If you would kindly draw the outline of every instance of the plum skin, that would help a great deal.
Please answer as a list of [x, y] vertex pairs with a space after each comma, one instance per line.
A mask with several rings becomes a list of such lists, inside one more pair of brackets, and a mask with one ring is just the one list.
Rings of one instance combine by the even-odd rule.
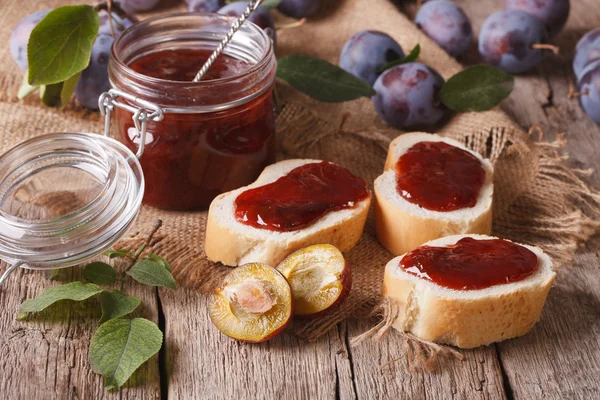
[[128, 11], [148, 11], [152, 9], [157, 6], [160, 0], [120, 0], [120, 3], [123, 8]]
[[93, 44], [91, 57], [89, 65], [82, 72], [75, 90], [75, 95], [77, 99], [82, 106], [91, 110], [96, 110], [99, 108], [98, 103], [99, 96], [110, 89], [107, 67], [111, 48], [114, 39], [111, 35], [99, 34]]
[[535, 67], [541, 60], [543, 55], [542, 50], [530, 47], [535, 44], [545, 43], [547, 39], [547, 33], [541, 21], [532, 15], [519, 10], [503, 10], [490, 15], [485, 21], [480, 31], [478, 49], [484, 61], [503, 70], [508, 73], [522, 73]]
[[[129, 14], [123, 17], [119, 16], [116, 12], [112, 12], [111, 16], [112, 18], [113, 28], [115, 31], [115, 35], [122, 33], [126, 29], [139, 21], [135, 16]], [[98, 14], [100, 19], [100, 26], [98, 31], [98, 35], [104, 34], [107, 35], [112, 35], [110, 23], [108, 16], [108, 12], [104, 10], [100, 10]]]
[[[263, 7], [258, 7], [250, 16], [248, 20], [263, 29], [272, 38], [275, 43], [276, 40], [276, 33], [274, 20], [269, 11]], [[233, 2], [219, 9], [217, 13], [234, 17], [239, 17], [246, 9], [249, 3], [245, 2]]]
[[419, 10], [415, 18], [415, 23], [423, 32], [437, 43], [449, 54], [455, 57], [465, 52], [471, 45], [473, 37], [472, 27], [470, 22], [464, 11], [453, 2], [448, 0], [438, 0], [425, 2]]
[[563, 28], [567, 20], [570, 9], [570, 0], [505, 0], [505, 9], [511, 9], [524, 11], [538, 18], [544, 25], [548, 33], [549, 38], [556, 36]]
[[282, 0], [278, 7], [278, 10], [288, 16], [296, 18], [302, 18], [309, 17], [315, 15], [318, 11], [320, 7], [320, 0]]
[[402, 128], [435, 125], [445, 116], [446, 108], [437, 97], [438, 93], [445, 81], [438, 72], [422, 63], [412, 62], [396, 66], [385, 71], [376, 81], [374, 87], [376, 94], [371, 98], [378, 114], [389, 124], [397, 128]]
[[600, 27], [587, 32], [578, 42], [576, 46], [575, 55], [573, 62], [573, 69], [576, 76], [577, 77], [581, 76], [585, 67], [594, 61], [600, 59]]
[[188, 5], [188, 11], [193, 12], [210, 12], [214, 13], [219, 11], [225, 4], [225, 0], [185, 0]]
[[579, 97], [580, 104], [584, 111], [591, 119], [597, 123], [600, 123], [600, 59], [593, 62], [583, 69], [581, 77], [578, 81], [578, 91], [582, 94]]
[[365, 30], [355, 33], [345, 44], [341, 53], [339, 63], [340, 67], [355, 76], [373, 85], [380, 74], [380, 69], [391, 62], [405, 57], [402, 47], [395, 40], [388, 35], [382, 32], [371, 30]]
[[34, 12], [23, 19], [18, 23], [11, 34], [9, 42], [11, 54], [15, 62], [21, 70], [25, 71], [28, 67], [27, 50], [27, 46], [31, 32], [35, 27], [52, 9], [47, 9]]

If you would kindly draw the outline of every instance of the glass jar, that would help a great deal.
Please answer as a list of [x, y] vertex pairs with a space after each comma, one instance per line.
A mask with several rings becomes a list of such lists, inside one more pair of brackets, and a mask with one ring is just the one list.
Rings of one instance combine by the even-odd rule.
[[133, 223], [139, 211], [144, 191], [144, 180], [141, 167], [135, 155], [121, 143], [111, 138], [89, 133], [54, 133], [27, 140], [0, 156], [0, 258], [12, 265], [0, 279], [1, 284], [10, 272], [19, 266], [34, 269], [48, 269], [75, 265], [105, 251], [119, 239]]
[[[111, 100], [120, 100], [125, 107], [113, 107], [114, 137], [134, 151], [142, 144], [144, 148], [140, 159], [146, 182], [144, 203], [164, 209], [191, 210], [206, 208], [218, 194], [249, 184], [257, 178], [265, 166], [274, 162], [276, 157], [275, 116], [272, 94], [275, 78], [276, 62], [271, 41], [265, 32], [254, 24], [246, 22], [234, 36], [224, 52], [225, 56], [247, 64], [247, 68], [232, 75], [197, 82], [163, 79], [136, 72], [132, 65], [141, 59], [156, 54], [156, 61], [183, 63], [189, 61], [182, 56], [185, 51], [204, 51], [208, 56], [227, 33], [234, 19], [223, 15], [200, 13], [182, 13], [151, 18], [135, 25], [123, 32], [114, 42], [108, 68], [111, 85]], [[155, 118], [140, 119], [134, 114], [141, 107]], [[142, 122], [146, 123], [145, 141], [141, 136]], [[198, 63], [194, 70], [199, 70], [203, 63]]]

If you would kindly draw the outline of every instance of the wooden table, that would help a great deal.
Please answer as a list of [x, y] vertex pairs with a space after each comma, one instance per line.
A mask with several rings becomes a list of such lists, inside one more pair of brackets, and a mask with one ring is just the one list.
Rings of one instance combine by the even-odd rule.
[[[432, 373], [411, 373], [404, 358], [387, 367], [381, 365], [404, 355], [402, 338], [393, 331], [379, 344], [368, 342], [356, 348], [349, 348], [349, 340], [372, 326], [372, 321], [346, 321], [314, 343], [307, 343], [287, 334], [261, 345], [243, 345], [224, 337], [208, 321], [205, 298], [196, 292], [183, 289], [175, 291], [132, 288], [146, 306], [139, 313], [158, 322], [165, 334], [165, 349], [137, 372], [124, 390], [109, 393], [104, 391], [101, 378], [90, 370], [87, 355], [89, 340], [98, 319], [89, 318], [90, 304], [67, 304], [51, 314], [43, 314], [28, 323], [15, 322], [19, 303], [41, 292], [49, 283], [40, 272], [16, 272], [0, 292], [0, 399], [45, 399], [148, 398], [193, 399], [216, 398], [305, 399], [454, 398], [585, 399], [600, 398], [600, 241], [596, 237], [577, 253], [575, 266], [561, 270], [555, 286], [551, 291], [541, 320], [527, 336], [466, 352], [464, 361], [452, 360], [442, 370]], [[574, 80], [570, 64], [575, 44], [583, 33], [600, 24], [597, 0], [574, 0], [567, 28], [556, 38], [562, 52], [561, 58], [549, 56], [535, 72], [518, 77], [513, 93], [502, 107], [525, 128], [537, 123], [544, 130], [546, 140], [552, 139], [557, 132], [567, 132], [569, 164], [579, 168], [600, 167], [600, 127], [585, 116], [576, 101], [567, 100], [568, 86]], [[491, 11], [502, 9], [503, 0], [459, 0], [460, 4], [471, 18], [477, 31]], [[465, 63], [478, 62], [475, 49], [464, 59]], [[590, 183], [600, 188], [600, 176], [593, 174]], [[404, 11], [413, 14], [415, 5], [408, 5]], [[78, 272], [66, 271], [64, 277]]]

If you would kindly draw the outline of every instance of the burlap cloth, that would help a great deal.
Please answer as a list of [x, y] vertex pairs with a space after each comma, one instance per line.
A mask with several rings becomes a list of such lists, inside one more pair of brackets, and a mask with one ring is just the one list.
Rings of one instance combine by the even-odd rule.
[[[560, 264], [569, 263], [578, 246], [600, 229], [599, 193], [587, 187], [579, 176], [586, 171], [568, 170], [558, 152], [562, 139], [553, 143], [544, 143], [524, 132], [499, 110], [454, 115], [438, 129], [439, 133], [453, 137], [492, 160], [495, 166], [494, 216], [493, 235], [542, 247]], [[278, 119], [278, 131], [281, 141], [280, 158], [312, 158], [328, 160], [348, 168], [365, 179], [370, 184], [382, 171], [389, 141], [402, 132], [387, 127], [378, 117], [368, 99], [339, 104], [324, 104], [313, 101], [284, 85], [278, 85], [284, 107]], [[303, 53], [318, 56], [336, 64], [343, 44], [354, 33], [363, 29], [376, 29], [389, 33], [408, 51], [417, 43], [421, 44], [421, 61], [435, 68], [447, 79], [462, 67], [425, 36], [387, 0], [330, 0], [319, 17], [298, 28], [279, 32], [278, 54]], [[159, 216], [165, 223], [153, 244], [153, 250], [169, 260], [179, 284], [208, 293], [230, 269], [207, 261], [203, 249], [206, 212], [178, 213], [143, 207], [134, 229], [122, 244], [129, 245], [142, 240]], [[49, 132], [72, 131], [101, 132], [102, 123], [98, 114], [87, 112], [74, 105], [61, 112], [43, 107], [35, 96], [24, 101], [16, 100], [16, 92], [23, 75], [14, 64], [7, 45], [0, 47], [0, 146], [3, 151], [27, 138]], [[337, 312], [312, 322], [293, 325], [294, 334], [307, 339], [315, 339], [346, 317], [365, 318], [381, 300], [382, 269], [392, 255], [378, 244], [371, 215], [359, 244], [346, 255], [352, 267], [354, 285], [349, 298]], [[20, 19], [36, 10], [66, 4], [60, 1], [18, 2], [14, 0], [0, 0], [0, 42], [7, 44], [11, 30]]]

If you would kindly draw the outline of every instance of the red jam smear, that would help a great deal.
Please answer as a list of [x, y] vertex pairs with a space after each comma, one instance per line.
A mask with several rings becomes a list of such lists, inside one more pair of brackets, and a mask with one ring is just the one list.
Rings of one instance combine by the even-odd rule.
[[[236, 107], [218, 112], [189, 114], [166, 113], [160, 122], [148, 121], [149, 141], [140, 160], [144, 173], [146, 185], [144, 203], [159, 208], [175, 210], [194, 210], [207, 208], [217, 195], [249, 184], [255, 180], [266, 166], [276, 161], [275, 118], [271, 87], [259, 96], [248, 102]], [[211, 54], [209, 50], [176, 49], [153, 52], [136, 59], [129, 66], [134, 70], [144, 75], [167, 80], [191, 81], [198, 69]], [[250, 64], [226, 55], [220, 55], [202, 80], [223, 78], [236, 75], [250, 68]], [[138, 146], [130, 112], [116, 108], [115, 115], [118, 126], [118, 139], [135, 152]], [[186, 98], [187, 88], [183, 88], [180, 93], [169, 93]], [[216, 90], [206, 87], [207, 96], [217, 96], [221, 94], [210, 92]]]
[[295, 231], [309, 226], [328, 213], [344, 209], [355, 207], [357, 203], [368, 198], [369, 194], [365, 181], [344, 168], [325, 162], [306, 164], [291, 170], [288, 174], [269, 184], [244, 191], [235, 200], [236, 207], [235, 216], [238, 221], [245, 224], [256, 228], [282, 232]]
[[480, 191], [485, 181], [486, 174], [479, 159], [470, 153], [464, 150], [443, 142], [419, 142], [413, 146], [397, 160], [395, 167], [397, 182], [397, 191], [406, 200], [429, 210], [445, 212], [474, 207], [477, 203]]
[[445, 247], [439, 247], [423, 246], [408, 253], [400, 260], [400, 265], [406, 272], [444, 287], [457, 290], [476, 290], [488, 288], [492, 286], [522, 281], [537, 271], [538, 267], [538, 258], [534, 253], [525, 247], [511, 242], [499, 239], [479, 240], [467, 237], [460, 240], [455, 244]]
[[[135, 60], [129, 65], [133, 70], [146, 76], [167, 80], [192, 82], [199, 69], [209, 57], [212, 51], [193, 49], [179, 49], [177, 50], [165, 50], [148, 54]], [[230, 77], [238, 75], [249, 69], [252, 65], [244, 61], [236, 59], [227, 55], [221, 54], [203, 77], [202, 80], [211, 80]]]

